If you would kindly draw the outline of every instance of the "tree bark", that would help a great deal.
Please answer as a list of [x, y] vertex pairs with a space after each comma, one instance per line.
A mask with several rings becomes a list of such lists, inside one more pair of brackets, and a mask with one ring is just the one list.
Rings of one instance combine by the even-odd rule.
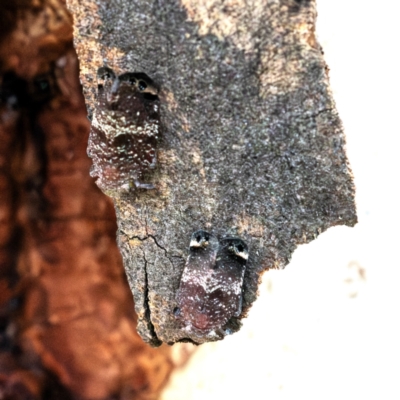
[[189, 340], [198, 344], [221, 338], [208, 334], [188, 334], [172, 313], [176, 305], [175, 296], [187, 255], [190, 235], [198, 229], [205, 229], [220, 237], [237, 236], [245, 240], [251, 250], [243, 290], [243, 312], [239, 318], [232, 318], [227, 326], [228, 331], [237, 331], [257, 295], [257, 286], [262, 273], [271, 268], [284, 268], [297, 245], [309, 242], [331, 226], [344, 224], [352, 227], [356, 222], [352, 176], [346, 156], [343, 129], [329, 88], [328, 73], [321, 48], [315, 37], [315, 2], [311, 0], [236, 1], [208, 0], [156, 0], [152, 2], [136, 0], [67, 0], [74, 17], [75, 43], [81, 65], [81, 79], [90, 117], [95, 104], [97, 68], [106, 64], [118, 73], [129, 71], [145, 72], [161, 86], [163, 137], [159, 146], [158, 169], [147, 177], [157, 190], [115, 193], [113, 198], [118, 220], [118, 239], [138, 316], [138, 330], [143, 339], [152, 345]]

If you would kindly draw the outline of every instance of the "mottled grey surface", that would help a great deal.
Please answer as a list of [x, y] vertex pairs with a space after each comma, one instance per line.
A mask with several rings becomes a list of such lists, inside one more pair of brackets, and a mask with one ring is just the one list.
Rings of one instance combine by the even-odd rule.
[[173, 1], [88, 1], [68, 0], [75, 22], [75, 41], [81, 64], [81, 76], [90, 115], [94, 105], [96, 68], [104, 64], [117, 70], [145, 72], [160, 85], [162, 140], [160, 144], [158, 169], [146, 178], [158, 188], [153, 191], [140, 191], [114, 198], [119, 225], [118, 238], [139, 318], [138, 329], [144, 340], [153, 345], [189, 339], [197, 343], [215, 340], [215, 336], [188, 335], [171, 313], [176, 305], [175, 295], [188, 251], [188, 239], [195, 230], [204, 229], [219, 237], [238, 236], [248, 243], [250, 256], [245, 274], [243, 311], [240, 319], [232, 318], [229, 328], [233, 332], [240, 328], [240, 321], [256, 298], [259, 275], [268, 268], [284, 268], [297, 245], [308, 242], [331, 226], [343, 224], [351, 226], [355, 224], [354, 187], [344, 148], [343, 130], [329, 88], [326, 65], [314, 36], [315, 2], [302, 0], [258, 1]]

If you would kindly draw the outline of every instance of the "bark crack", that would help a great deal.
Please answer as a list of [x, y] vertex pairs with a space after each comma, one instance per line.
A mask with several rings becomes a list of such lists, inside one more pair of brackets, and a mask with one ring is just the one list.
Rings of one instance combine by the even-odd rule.
[[145, 317], [148, 322], [148, 326], [149, 332], [151, 335], [153, 339], [152, 341], [154, 346], [158, 346], [162, 343], [157, 336], [154, 326], [151, 320], [151, 313], [149, 301], [149, 284], [148, 280], [147, 261], [144, 250], [142, 250], [144, 263], [144, 280], [145, 278], [144, 292], [145, 302], [144, 300], [145, 313]]

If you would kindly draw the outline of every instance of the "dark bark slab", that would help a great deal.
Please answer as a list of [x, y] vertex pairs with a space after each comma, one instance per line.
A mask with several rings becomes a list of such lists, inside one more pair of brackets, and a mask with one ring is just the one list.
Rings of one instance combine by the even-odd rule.
[[176, 305], [175, 296], [187, 255], [190, 236], [197, 229], [205, 229], [220, 238], [231, 235], [242, 238], [249, 245], [250, 257], [246, 271], [243, 290], [243, 311], [239, 318], [232, 318], [225, 328], [236, 332], [257, 295], [257, 286], [262, 273], [271, 268], [284, 268], [297, 245], [309, 242], [331, 226], [344, 224], [352, 227], [356, 222], [352, 176], [346, 156], [343, 129], [329, 87], [327, 68], [314, 34], [316, 13], [314, 1], [281, 0], [265, 2], [181, 1], [83, 1], [69, 0], [68, 4], [75, 17], [75, 43], [81, 63], [81, 79], [90, 116], [95, 105], [96, 69], [104, 64], [119, 73], [130, 71], [145, 72], [160, 85], [161, 115], [163, 129], [157, 170], [146, 178], [157, 187], [152, 191], [112, 192], [118, 220], [118, 239], [139, 320], [138, 330], [143, 339], [152, 345], [188, 340], [198, 343], [221, 339], [215, 334], [187, 334], [171, 312]]

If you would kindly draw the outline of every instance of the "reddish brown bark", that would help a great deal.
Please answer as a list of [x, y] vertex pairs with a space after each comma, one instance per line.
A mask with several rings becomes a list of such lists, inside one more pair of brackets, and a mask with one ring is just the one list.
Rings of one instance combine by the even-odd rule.
[[[6, 399], [73, 398], [92, 399], [121, 398], [149, 399], [155, 397], [171, 371], [172, 365], [168, 349], [152, 350], [137, 335], [133, 302], [115, 240], [116, 226], [114, 209], [110, 200], [100, 192], [89, 175], [90, 161], [86, 154], [89, 124], [78, 78], [77, 58], [72, 45], [72, 20], [63, 3], [55, 0], [30, 0], [0, 6], [1, 23], [0, 67], [3, 100], [0, 113], [0, 396]], [[38, 87], [40, 75], [51, 88], [43, 94]]]

